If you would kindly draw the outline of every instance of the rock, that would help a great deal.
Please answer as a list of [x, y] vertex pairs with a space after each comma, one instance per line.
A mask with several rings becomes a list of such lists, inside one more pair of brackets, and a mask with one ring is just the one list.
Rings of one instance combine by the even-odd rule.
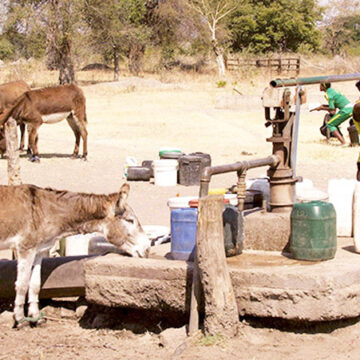
[[83, 305], [81, 305], [77, 307], [75, 312], [76, 314], [77, 319], [82, 318], [86, 311], [88, 307], [89, 306]]
[[62, 307], [60, 313], [61, 318], [70, 319], [74, 319], [75, 317], [75, 311], [67, 309]]
[[13, 314], [14, 313], [7, 311], [5, 311], [0, 314], [0, 325], [2, 325], [12, 327], [14, 323]]
[[187, 338], [186, 326], [184, 326], [180, 328], [169, 328], [165, 330], [159, 334], [159, 346], [165, 347], [168, 348], [176, 348], [181, 344], [185, 342]]

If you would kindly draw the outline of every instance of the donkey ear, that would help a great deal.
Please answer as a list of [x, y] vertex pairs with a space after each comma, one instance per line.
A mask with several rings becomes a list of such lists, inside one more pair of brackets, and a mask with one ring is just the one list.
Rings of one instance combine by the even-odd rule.
[[126, 181], [125, 184], [124, 182], [120, 188], [120, 191], [119, 192], [121, 197], [125, 197], [124, 200], [127, 198], [130, 190], [130, 186]]
[[119, 195], [117, 203], [119, 208], [125, 207], [124, 206], [128, 197], [129, 192], [130, 188], [129, 184], [128, 183], [124, 183], [121, 187], [119, 193]]

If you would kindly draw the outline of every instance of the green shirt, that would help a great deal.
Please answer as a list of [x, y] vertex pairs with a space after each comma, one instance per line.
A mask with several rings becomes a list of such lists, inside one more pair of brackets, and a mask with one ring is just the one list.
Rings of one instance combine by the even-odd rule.
[[332, 109], [338, 108], [340, 110], [350, 103], [350, 101], [343, 95], [339, 92], [335, 90], [332, 88], [328, 88], [325, 93], [325, 97], [327, 100], [329, 104], [329, 108]]

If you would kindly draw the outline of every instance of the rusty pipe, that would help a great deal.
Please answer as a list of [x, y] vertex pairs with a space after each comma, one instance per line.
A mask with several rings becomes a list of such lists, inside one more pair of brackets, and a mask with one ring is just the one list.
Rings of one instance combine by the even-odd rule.
[[270, 81], [270, 86], [275, 88], [282, 87], [292, 86], [305, 85], [317, 84], [329, 82], [329, 83], [334, 82], [350, 81], [355, 80], [360, 80], [360, 73], [351, 73], [353, 74], [331, 75], [320, 76], [310, 77], [297, 78], [283, 79], [278, 79]]
[[209, 185], [212, 176], [217, 174], [221, 174], [236, 171], [242, 171], [253, 168], [265, 166], [269, 166], [274, 167], [278, 165], [280, 161], [279, 157], [275, 155], [271, 155], [270, 157], [246, 161], [240, 161], [235, 163], [215, 166], [210, 166], [206, 167], [202, 170], [200, 182], [200, 188], [199, 197], [203, 197], [208, 195]]

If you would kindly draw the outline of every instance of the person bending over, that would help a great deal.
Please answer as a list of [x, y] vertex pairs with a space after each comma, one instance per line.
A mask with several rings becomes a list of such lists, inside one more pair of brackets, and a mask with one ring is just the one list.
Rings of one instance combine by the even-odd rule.
[[[346, 143], [344, 138], [337, 128], [341, 124], [352, 116], [353, 106], [347, 98], [338, 91], [334, 90], [331, 86], [331, 82], [330, 84], [325, 82], [320, 84], [320, 91], [325, 92], [325, 97], [328, 101], [328, 105], [321, 105], [311, 110], [311, 111], [320, 110], [324, 110], [329, 112], [332, 116], [330, 120], [328, 121], [327, 126], [331, 134], [339, 140], [341, 144], [345, 145]], [[336, 112], [337, 108], [339, 111]]]

